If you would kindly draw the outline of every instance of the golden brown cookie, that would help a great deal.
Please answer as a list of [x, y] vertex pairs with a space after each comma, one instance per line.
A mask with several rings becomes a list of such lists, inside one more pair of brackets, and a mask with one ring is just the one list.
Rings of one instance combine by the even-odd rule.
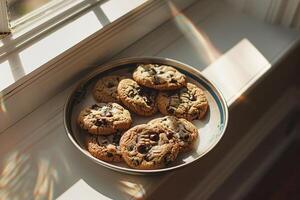
[[156, 113], [157, 111], [157, 102], [156, 104], [157, 91], [147, 88], [138, 85], [138, 83], [131, 79], [124, 79], [119, 82], [118, 89], [117, 89], [119, 97], [123, 104], [130, 110], [134, 112], [139, 115], [146, 116], [150, 116]]
[[87, 139], [87, 148], [91, 155], [101, 160], [108, 162], [119, 162], [123, 161], [121, 152], [119, 144], [120, 139], [122, 135], [121, 132], [117, 132], [113, 134], [105, 136], [106, 135], [89, 135]]
[[159, 126], [166, 130], [170, 138], [171, 134], [173, 138], [174, 136], [174, 141], [178, 142], [178, 143], [180, 147], [180, 151], [183, 152], [187, 151], [193, 148], [196, 141], [197, 141], [198, 135], [198, 131], [197, 127], [190, 122], [185, 119], [172, 116], [164, 116], [166, 117], [158, 118], [154, 119], [147, 123], [151, 126]]
[[116, 103], [102, 103], [100, 104], [95, 104], [81, 111], [78, 118], [78, 123], [80, 127], [92, 134], [107, 135], [117, 132], [119, 130], [126, 130], [130, 128], [132, 121], [129, 111], [124, 108], [120, 105]]
[[133, 78], [137, 83], [146, 87], [147, 87], [159, 90], [171, 90], [178, 89], [186, 85], [186, 76], [173, 67], [167, 65], [153, 64], [139, 64], [133, 74]]
[[176, 159], [179, 149], [179, 145], [171, 139], [169, 139], [165, 130], [160, 127], [152, 127], [146, 124], [142, 124], [134, 127], [125, 132], [121, 138], [120, 143], [121, 150], [123, 158], [128, 165], [133, 168], [140, 169], [157, 169], [162, 168], [166, 166]]
[[117, 89], [119, 82], [123, 79], [128, 78], [125, 76], [111, 75], [113, 76], [106, 76], [99, 79], [95, 85], [93, 91], [93, 95], [96, 101], [103, 103], [113, 102], [117, 103], [121, 103], [117, 94]]
[[208, 108], [208, 102], [204, 93], [202, 89], [191, 83], [187, 83], [187, 86], [175, 91], [170, 91], [160, 92], [157, 99], [159, 111], [165, 115], [173, 115], [179, 118], [184, 118], [190, 121], [197, 119], [202, 119], [207, 112]]

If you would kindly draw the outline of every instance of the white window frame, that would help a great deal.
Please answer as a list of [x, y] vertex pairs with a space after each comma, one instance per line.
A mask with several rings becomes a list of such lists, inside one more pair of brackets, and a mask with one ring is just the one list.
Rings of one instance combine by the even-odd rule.
[[8, 16], [6, 1], [2, 0], [0, 2], [0, 34], [2, 35], [6, 34], [5, 35], [10, 33], [9, 23], [8, 19], [7, 15]]
[[0, 29], [1, 32], [10, 32], [11, 30], [18, 31], [27, 27], [31, 25], [38, 26], [50, 20], [50, 19], [59, 15], [61, 16], [61, 18], [65, 15], [70, 15], [66, 13], [72, 13], [76, 14], [77, 12], [85, 9], [92, 6], [101, 1], [106, 1], [104, 0], [57, 0], [46, 4], [35, 10], [30, 12], [31, 13], [26, 14], [22, 17], [13, 21], [9, 21], [9, 17], [8, 4], [7, 0], [0, 0], [0, 6], [1, 10], [0, 11], [1, 16], [0, 21], [1, 26]]
[[[31, 11], [31, 12], [26, 14], [22, 17], [13, 21], [10, 22], [11, 29], [12, 28], [19, 26], [20, 26], [23, 24], [34, 23], [34, 22], [42, 19], [43, 18], [49, 18], [49, 14], [50, 15], [56, 12], [57, 12], [58, 9], [60, 13], [63, 10], [65, 10], [64, 7], [68, 7], [66, 8], [72, 7], [82, 1], [82, 0], [55, 0], [57, 1], [52, 1], [45, 4], [35, 10]], [[50, 14], [49, 12], [50, 9]]]
[[[11, 34], [11, 38], [5, 41], [6, 45], [2, 47], [0, 47], [0, 57], [5, 54], [8, 54], [25, 44], [29, 42], [36, 37], [63, 23], [67, 20], [79, 14], [101, 2], [105, 1], [107, 0], [77, 0], [73, 3], [69, 5], [62, 4], [53, 5], [49, 4], [41, 7], [41, 11], [39, 11], [30, 13], [26, 15], [20, 19], [10, 25], [7, 7], [7, 0], [0, 0], [0, 33], [3, 33], [3, 35], [7, 35]], [[49, 14], [44, 14], [40, 12], [48, 9], [52, 9]], [[57, 12], [52, 10], [59, 8]], [[1, 52], [6, 52], [2, 54]]]

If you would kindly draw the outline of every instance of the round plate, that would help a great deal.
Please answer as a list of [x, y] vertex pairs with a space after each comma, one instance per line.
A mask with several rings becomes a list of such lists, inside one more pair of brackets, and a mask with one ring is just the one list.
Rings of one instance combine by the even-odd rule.
[[[173, 60], [164, 58], [142, 57], [138, 57], [134, 58], [128, 58], [114, 61], [99, 67], [92, 73], [82, 80], [70, 95], [65, 106], [64, 115], [64, 122], [67, 135], [75, 146], [86, 156], [95, 162], [101, 165], [117, 171], [136, 174], [149, 174], [177, 169], [193, 162], [197, 160], [206, 154], [219, 142], [225, 131], [228, 119], [228, 111], [225, 99], [218, 89], [197, 70], [194, 68], [180, 62]], [[206, 116], [203, 120], [194, 120], [193, 122], [197, 127], [199, 131], [199, 139], [194, 150], [186, 153], [180, 154], [174, 162], [166, 168], [153, 170], [141, 170], [129, 168], [125, 163], [110, 163], [99, 160], [90, 155], [90, 153], [86, 150], [85, 139], [86, 134], [80, 129], [76, 123], [76, 120], [80, 112], [83, 108], [96, 103], [92, 95], [92, 89], [94, 85], [99, 78], [107, 75], [132, 73], [138, 63], [153, 63], [170, 65], [176, 68], [187, 76], [188, 82], [192, 82], [204, 90], [209, 104], [209, 110]], [[151, 117], [144, 117], [138, 116], [132, 113], [133, 122], [133, 126], [139, 124], [146, 123], [152, 119], [158, 117], [162, 117], [161, 113]]]

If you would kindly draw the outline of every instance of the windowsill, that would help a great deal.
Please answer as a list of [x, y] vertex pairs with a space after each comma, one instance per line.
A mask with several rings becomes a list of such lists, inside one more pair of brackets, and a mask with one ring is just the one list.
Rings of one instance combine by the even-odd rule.
[[[120, 18], [128, 14], [147, 1], [147, 0], [133, 0], [121, 1], [111, 0], [109, 1], [105, 1], [94, 6], [89, 10], [84, 12], [78, 17], [74, 17], [63, 24], [44, 34], [25, 45], [20, 48], [17, 48], [7, 55], [0, 57], [0, 90], [3, 96], [4, 95], [19, 85], [23, 83], [22, 79], [27, 76], [33, 75], [33, 72], [37, 71], [37, 69], [42, 70], [44, 66], [55, 58], [62, 55], [75, 46], [87, 41], [95, 35], [99, 31], [103, 31], [109, 27], [107, 26], [113, 26], [115, 21], [120, 20]], [[13, 34], [0, 41], [0, 48], [2, 48], [2, 53], [5, 53], [5, 45], [10, 46], [11, 41], [17, 36]]]

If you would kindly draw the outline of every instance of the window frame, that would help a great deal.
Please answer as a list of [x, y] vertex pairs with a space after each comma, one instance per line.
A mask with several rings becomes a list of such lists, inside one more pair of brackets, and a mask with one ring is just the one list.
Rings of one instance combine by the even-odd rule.
[[[35, 10], [28, 13], [18, 19], [10, 20], [8, 4], [8, 0], [2, 0], [0, 3], [1, 8], [0, 15], [2, 12], [3, 18], [0, 18], [0, 23], [2, 23], [6, 28], [12, 32], [19, 31], [27, 26], [32, 26], [33, 23], [35, 26], [39, 26], [42, 23], [50, 19], [69, 11], [75, 12], [75, 13], [85, 8], [90, 7], [100, 2], [106, 1], [108, 0], [56, 0], [45, 4]], [[81, 7], [82, 9], [78, 9]]]
[[[11, 29], [14, 29], [15, 27], [22, 26], [22, 24], [24, 24], [28, 25], [28, 23], [34, 23], [34, 21], [38, 20], [42, 17], [46, 17], [47, 19], [47, 15], [54, 13], [52, 12], [57, 12], [56, 9], [58, 9], [60, 10], [62, 6], [67, 6], [65, 5], [71, 1], [72, 0], [53, 0], [55, 1], [51, 1], [41, 6], [19, 18], [14, 20], [10, 20], [10, 25]], [[75, 4], [81, 0], [73, 0]], [[48, 13], [44, 13], [47, 11], [48, 11]], [[49, 12], [48, 10], [50, 10], [50, 14]], [[9, 5], [8, 2], [7, 5]], [[8, 16], [9, 17], [10, 19], [10, 16]], [[5, 0], [7, 1], [9, 0]], [[9, 15], [9, 11], [8, 14]]]
[[8, 20], [7, 3], [6, 1], [0, 1], [0, 35], [6, 35], [10, 33], [9, 21]]
[[[0, 40], [4, 41], [5, 45], [1, 46], [0, 44], [0, 58], [16, 50], [16, 48], [20, 48], [24, 45], [33, 40], [42, 34], [66, 22], [70, 19], [77, 16], [91, 8], [99, 3], [107, 1], [108, 0], [95, 0], [81, 1], [79, 0], [75, 3], [63, 9], [58, 10], [57, 12], [53, 11], [50, 11], [51, 15], [43, 15], [29, 16], [30, 12], [28, 15], [27, 20], [21, 19], [16, 22], [13, 27], [10, 26], [8, 12], [7, 0], [2, 0], [4, 1], [0, 1], [0, 32], [3, 38], [0, 37]], [[57, 7], [52, 7], [49, 9], [53, 9]]]

